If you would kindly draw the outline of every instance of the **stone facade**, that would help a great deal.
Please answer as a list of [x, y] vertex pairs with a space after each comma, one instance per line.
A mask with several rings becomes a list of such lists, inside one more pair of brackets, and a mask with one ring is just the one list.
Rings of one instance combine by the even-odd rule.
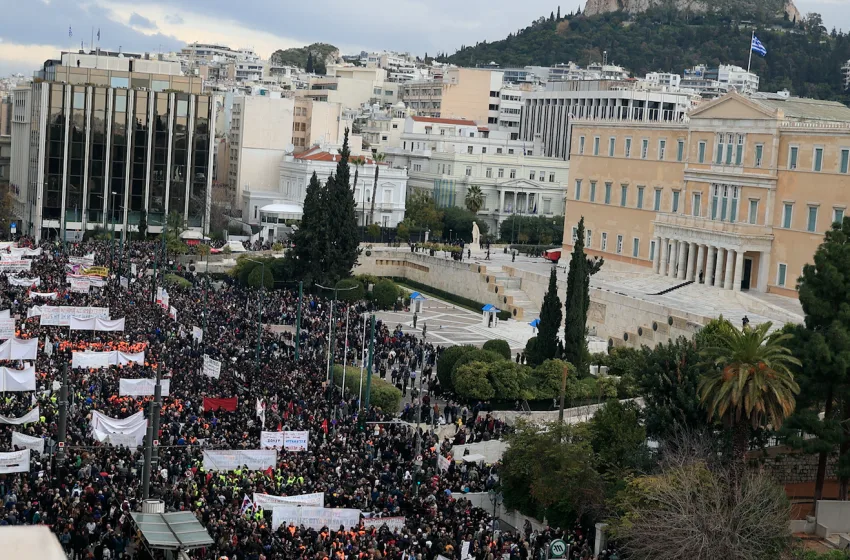
[[[755, 453], [750, 457], [757, 460], [774, 477], [779, 484], [795, 484], [816, 481], [818, 462], [818, 455], [805, 454], [791, 450], [786, 452], [778, 453], [771, 453], [770, 457], [758, 457]], [[828, 480], [836, 478], [838, 458], [834, 455], [829, 457], [827, 461], [826, 478]]]

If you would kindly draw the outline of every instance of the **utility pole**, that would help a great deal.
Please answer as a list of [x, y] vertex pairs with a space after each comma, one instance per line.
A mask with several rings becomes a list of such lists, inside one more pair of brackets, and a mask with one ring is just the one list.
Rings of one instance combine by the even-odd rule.
[[295, 358], [296, 362], [299, 361], [300, 355], [300, 343], [301, 321], [302, 314], [303, 292], [303, 281], [299, 281], [298, 296], [298, 305], [296, 323], [296, 335], [295, 354]]
[[256, 367], [259, 368], [260, 353], [262, 337], [262, 314], [264, 302], [263, 296], [264, 294], [264, 282], [265, 280], [264, 265], [263, 261], [261, 271], [261, 281], [259, 298], [258, 319], [257, 345], [256, 350]]
[[422, 360], [418, 382], [419, 383], [418, 394], [419, 402], [416, 408], [416, 424], [415, 428], [416, 432], [416, 455], [415, 462], [416, 466], [415, 483], [415, 491], [417, 497], [419, 485], [418, 479], [421, 468], [421, 438], [422, 440], [420, 425], [421, 421], [422, 401], [422, 377], [424, 376], [425, 362], [425, 350], [424, 339], [422, 345]]
[[149, 417], [145, 443], [143, 474], [142, 478], [143, 490], [143, 498], [147, 500], [150, 496], [150, 483], [153, 464], [158, 462], [158, 449], [155, 449], [154, 443], [154, 439], [158, 438], [160, 423], [161, 397], [161, 377], [160, 366], [157, 364], [156, 373], [156, 381], [154, 397], [150, 404]]
[[374, 347], [376, 319], [374, 313], [371, 317], [371, 323], [369, 347], [369, 354], [367, 371], [365, 404], [364, 407], [367, 414], [370, 406], [371, 386], [371, 382], [373, 371]]
[[66, 442], [68, 403], [68, 390], [67, 367], [67, 363], [64, 363], [62, 371], [62, 380], [60, 388], [59, 411], [58, 438], [58, 450], [56, 454], [57, 462], [61, 463], [65, 457], [65, 451], [64, 447]]
[[565, 398], [566, 386], [568, 371], [568, 366], [563, 367], [562, 381], [560, 395], [559, 413], [558, 420], [559, 424], [563, 424], [564, 416], [564, 406]]

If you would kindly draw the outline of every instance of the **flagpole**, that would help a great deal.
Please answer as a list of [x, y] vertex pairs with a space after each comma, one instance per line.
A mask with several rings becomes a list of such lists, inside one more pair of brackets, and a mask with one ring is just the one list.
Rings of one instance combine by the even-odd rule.
[[749, 59], [748, 63], [747, 72], [750, 73], [752, 57], [753, 47], [753, 41], [755, 37], [754, 34], [754, 28], [752, 31], [750, 46], [749, 53]]

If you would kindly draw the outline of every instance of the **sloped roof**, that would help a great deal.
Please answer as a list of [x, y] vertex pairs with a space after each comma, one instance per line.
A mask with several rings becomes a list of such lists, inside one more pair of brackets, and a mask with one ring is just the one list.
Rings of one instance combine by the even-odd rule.
[[840, 102], [791, 97], [787, 98], [753, 96], [751, 101], [769, 110], [781, 110], [786, 119], [844, 122], [850, 122], [850, 108]]
[[[336, 162], [340, 161], [340, 155], [337, 153], [332, 153], [325, 151], [318, 147], [314, 147], [306, 151], [292, 155], [295, 159], [311, 161]], [[366, 165], [372, 165], [376, 163], [374, 159], [370, 158], [363, 158]], [[386, 161], [378, 164], [381, 165], [389, 165]], [[357, 156], [352, 156], [349, 161], [355, 157]]]

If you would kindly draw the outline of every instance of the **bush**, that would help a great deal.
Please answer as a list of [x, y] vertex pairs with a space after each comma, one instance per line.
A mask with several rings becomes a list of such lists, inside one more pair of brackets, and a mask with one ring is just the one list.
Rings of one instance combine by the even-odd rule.
[[568, 369], [568, 383], [575, 378], [575, 370], [572, 365], [560, 360], [546, 360], [542, 364], [531, 371], [529, 387], [533, 389], [534, 399], [551, 399], [559, 396], [560, 394], [563, 376], [563, 369], [566, 365]]
[[393, 306], [400, 295], [400, 289], [394, 282], [388, 279], [381, 279], [375, 285], [372, 293], [372, 297], [377, 306], [381, 309], [389, 309]]
[[452, 346], [447, 348], [441, 353], [437, 362], [437, 377], [443, 390], [448, 391], [453, 391], [452, 374], [456, 361], [469, 351], [476, 348], [473, 346], [466, 345], [464, 346]]
[[364, 299], [364, 291], [362, 283], [353, 278], [339, 280], [335, 287], [340, 290], [338, 293], [338, 299], [342, 301], [351, 302], [356, 302]]
[[502, 361], [489, 364], [488, 369], [488, 378], [495, 394], [495, 398], [503, 400], [509, 400], [533, 398], [533, 394], [529, 389], [528, 379], [531, 369], [527, 366], [510, 361]]
[[248, 276], [247, 283], [249, 287], [256, 288], [263, 287], [267, 290], [270, 290], [274, 288], [274, 281], [272, 271], [265, 267], [261, 266], [255, 266]]
[[186, 288], [191, 288], [192, 285], [190, 281], [182, 277], [175, 274], [166, 274], [164, 277], [164, 281], [166, 285], [175, 285], [179, 287]]
[[452, 383], [454, 383], [454, 378], [459, 367], [472, 362], [493, 363], [495, 362], [504, 361], [504, 359], [501, 355], [494, 352], [473, 348], [464, 353], [455, 363], [452, 372]]
[[505, 340], [497, 339], [495, 340], [490, 340], [484, 343], [483, 350], [488, 351], [492, 351], [497, 353], [501, 355], [507, 360], [511, 360], [512, 356], [510, 346]]
[[284, 250], [284, 246], [283, 244], [279, 242], [275, 242], [272, 246], [272, 250], [276, 252], [279, 252]]
[[530, 338], [527, 342], [524, 351], [525, 356], [526, 360], [533, 363], [533, 358], [536, 357], [537, 347], [537, 336]]
[[455, 390], [458, 395], [467, 398], [473, 399], [488, 400], [494, 397], [495, 393], [494, 389], [488, 379], [488, 374], [489, 364], [481, 362], [471, 362], [454, 369], [453, 376]]
[[408, 226], [402, 222], [398, 225], [396, 233], [396, 239], [403, 241], [408, 241], [410, 237], [410, 230]]
[[[370, 405], [379, 408], [385, 413], [394, 414], [398, 412], [402, 396], [401, 391], [373, 373], [371, 384], [371, 392]], [[345, 385], [351, 395], [358, 395], [360, 390], [360, 369], [348, 366], [345, 370]], [[335, 385], [342, 386], [343, 376], [343, 367], [335, 364], [333, 368]], [[364, 368], [363, 377], [363, 400], [365, 404], [366, 376], [366, 372]]]
[[497, 318], [501, 321], [505, 321], [511, 319], [512, 315], [511, 311], [505, 310], [500, 310], [497, 314]]

